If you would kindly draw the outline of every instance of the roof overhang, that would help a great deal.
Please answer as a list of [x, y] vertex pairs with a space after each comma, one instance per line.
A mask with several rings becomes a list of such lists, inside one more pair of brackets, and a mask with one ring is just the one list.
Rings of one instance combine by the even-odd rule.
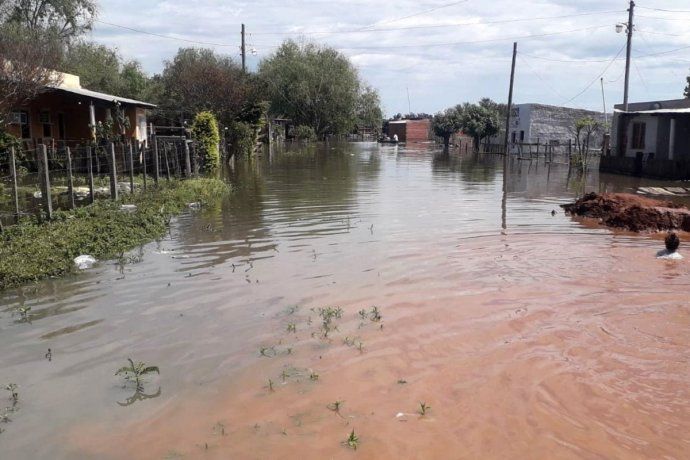
[[118, 102], [125, 105], [131, 105], [144, 108], [156, 108], [156, 105], [132, 99], [102, 93], [81, 88], [59, 87], [49, 86], [48, 90], [76, 95], [107, 102]]
[[613, 110], [615, 113], [626, 114], [646, 114], [655, 115], [667, 114], [671, 115], [676, 114], [690, 114], [690, 108], [679, 108], [675, 109], [657, 109], [653, 110], [633, 111], [625, 111], [618, 109]]

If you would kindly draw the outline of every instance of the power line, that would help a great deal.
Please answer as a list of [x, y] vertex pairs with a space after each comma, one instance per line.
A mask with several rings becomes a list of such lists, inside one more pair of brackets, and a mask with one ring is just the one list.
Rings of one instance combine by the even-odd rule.
[[675, 13], [690, 13], [690, 10], [673, 10], [669, 9], [655, 8], [640, 6], [638, 4], [637, 8], [654, 11], [664, 12]]
[[595, 77], [584, 89], [568, 100], [560, 105], [564, 105], [576, 99], [583, 94], [597, 81], [605, 74], [614, 62], [615, 62], [626, 47], [626, 45], [624, 44], [613, 59], [611, 59], [602, 72]]
[[523, 39], [538, 38], [572, 33], [584, 31], [593, 30], [611, 27], [611, 23], [610, 24], [602, 25], [556, 32], [509, 37], [504, 37], [492, 39], [452, 42], [421, 44], [393, 45], [394, 46], [362, 46], [358, 47], [348, 46], [344, 46], [338, 47], [341, 49], [356, 50], [360, 49], [364, 50], [373, 49], [390, 49], [435, 47], [440, 46], [450, 46], [467, 44], [488, 43], [506, 41], [511, 41]]
[[108, 22], [101, 20], [96, 19], [93, 21], [115, 27], [121, 28], [127, 30], [134, 32], [151, 36], [172, 40], [180, 41], [189, 43], [209, 46], [230, 47], [234, 47], [239, 45], [233, 44], [228, 44], [209, 42], [198, 41], [164, 35], [146, 31], [125, 26], [118, 24]]
[[448, 28], [454, 27], [471, 26], [491, 25], [521, 22], [528, 22], [540, 20], [560, 19], [596, 15], [619, 13], [625, 12], [625, 10], [610, 10], [606, 11], [601, 11], [564, 15], [523, 18], [488, 21], [455, 23], [398, 27], [396, 28], [378, 28], [368, 29], [364, 28], [335, 31], [293, 31], [271, 32], [253, 32], [252, 35], [331, 35], [397, 31], [423, 29]]
[[683, 21], [687, 22], [689, 18], [670, 18], [654, 16], [640, 15], [635, 15], [638, 17], [643, 18], [656, 20], [673, 21]]
[[[390, 20], [384, 21], [378, 24], [384, 24], [393, 22], [397, 22], [402, 20], [426, 14], [435, 11], [445, 8], [468, 2], [470, 0], [461, 0], [429, 9], [421, 12], [416, 13], [402, 17]], [[370, 27], [376, 24], [376, 23], [369, 26], [364, 27]]]

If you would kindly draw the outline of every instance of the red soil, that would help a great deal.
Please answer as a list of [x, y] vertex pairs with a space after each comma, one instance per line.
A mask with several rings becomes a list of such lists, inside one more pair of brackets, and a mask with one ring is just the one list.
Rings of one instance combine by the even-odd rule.
[[589, 193], [576, 201], [562, 206], [568, 214], [600, 219], [602, 223], [610, 227], [622, 228], [633, 231], [658, 231], [676, 229], [690, 231], [690, 211], [685, 207], [677, 205], [671, 202], [657, 200], [630, 194], [603, 194]]

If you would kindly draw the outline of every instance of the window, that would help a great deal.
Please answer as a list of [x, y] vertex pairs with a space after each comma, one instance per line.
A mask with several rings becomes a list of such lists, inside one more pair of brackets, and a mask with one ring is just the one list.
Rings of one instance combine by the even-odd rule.
[[11, 124], [19, 125], [22, 139], [27, 139], [31, 137], [29, 119], [29, 113], [25, 111], [17, 111], [11, 113]]
[[644, 149], [645, 145], [646, 123], [638, 122], [633, 123], [632, 137], [632, 142], [631, 149]]
[[50, 116], [50, 111], [42, 111], [39, 116], [39, 120], [42, 125], [43, 133], [43, 137], [48, 137], [48, 138], [52, 137], [52, 126]]
[[520, 142], [524, 142], [525, 137], [525, 133], [524, 131], [520, 131]]
[[514, 143], [516, 142], [516, 133], [514, 130], [511, 134], [511, 143], [515, 144]]

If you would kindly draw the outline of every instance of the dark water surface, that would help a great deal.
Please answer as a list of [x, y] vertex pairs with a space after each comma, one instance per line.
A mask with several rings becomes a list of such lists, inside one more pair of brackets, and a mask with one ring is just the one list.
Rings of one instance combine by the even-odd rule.
[[[685, 458], [690, 444], [690, 317], [688, 264], [655, 260], [661, 237], [614, 232], [564, 215], [558, 206], [586, 191], [634, 191], [655, 182], [591, 172], [585, 179], [569, 172], [566, 164], [512, 160], [503, 220], [503, 158], [489, 155], [445, 155], [430, 147], [397, 147], [365, 143], [279, 149], [252, 162], [238, 162], [226, 172], [237, 192], [223, 204], [179, 217], [164, 240], [141, 248], [142, 262], [121, 267], [106, 261], [88, 273], [7, 292], [0, 297], [0, 383], [18, 383], [20, 400], [10, 422], [0, 424], [0, 459], [165, 458], [341, 458], [352, 454], [340, 444], [354, 427], [362, 440], [357, 455], [367, 458]], [[162, 375], [149, 377], [141, 395], [113, 374], [129, 358], [159, 366]], [[331, 305], [344, 308], [338, 328], [326, 339], [319, 337], [319, 314], [310, 309]], [[383, 315], [382, 323], [360, 319], [356, 312], [377, 305]], [[336, 399], [346, 401], [341, 415], [325, 407]], [[428, 416], [415, 415], [421, 400], [433, 406]], [[17, 307], [31, 307], [29, 322], [16, 313]], [[260, 356], [261, 347], [275, 351], [277, 356]], [[0, 391], [0, 409], [11, 404]]]

